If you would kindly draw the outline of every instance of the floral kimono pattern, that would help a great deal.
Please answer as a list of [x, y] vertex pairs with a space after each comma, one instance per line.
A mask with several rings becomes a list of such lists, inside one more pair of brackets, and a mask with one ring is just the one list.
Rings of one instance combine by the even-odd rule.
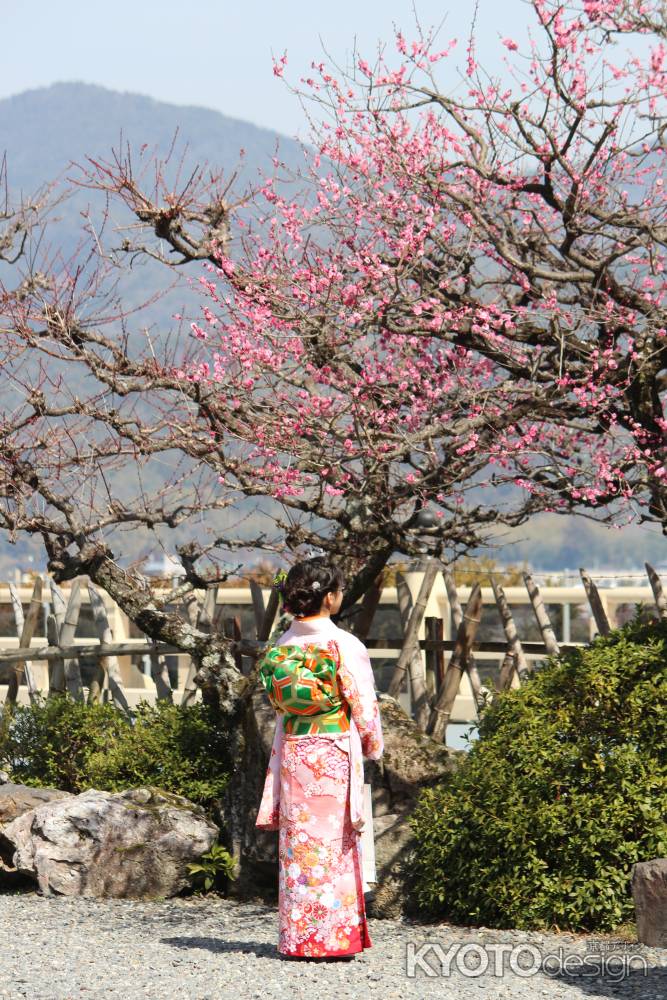
[[279, 953], [292, 956], [322, 956], [353, 955], [372, 945], [365, 914], [360, 832], [363, 827], [363, 756], [377, 760], [382, 756], [384, 744], [370, 658], [363, 644], [325, 618], [293, 623], [277, 644], [316, 645], [341, 653], [336, 678], [351, 712], [349, 731], [298, 735], [284, 732], [283, 717], [277, 713], [275, 735], [256, 827], [278, 831], [279, 881]]

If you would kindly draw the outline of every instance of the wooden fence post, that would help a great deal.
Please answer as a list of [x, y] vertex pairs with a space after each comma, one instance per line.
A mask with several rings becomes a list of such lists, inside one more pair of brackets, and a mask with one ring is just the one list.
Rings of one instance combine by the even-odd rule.
[[148, 653], [150, 665], [151, 677], [156, 687], [156, 695], [157, 699], [167, 701], [173, 704], [173, 692], [170, 680], [165, 656], [157, 651], [154, 644], [150, 643]]
[[[47, 698], [51, 699], [57, 696], [64, 695], [66, 691], [64, 661], [60, 656], [50, 662], [49, 679], [49, 684]], [[47, 617], [46, 630], [49, 645], [59, 647], [60, 643], [58, 626], [56, 616], [50, 613]]]
[[9, 589], [17, 638], [20, 641], [24, 623], [24, 617], [22, 605], [17, 587], [13, 583], [8, 583]]
[[520, 680], [532, 672], [533, 668], [527, 661], [516, 627], [513, 617], [503, 589], [492, 577], [491, 582], [496, 602], [508, 643], [508, 650], [513, 654], [518, 676]]
[[[413, 603], [410, 589], [403, 575], [400, 572], [396, 574], [396, 589], [399, 614], [403, 636], [405, 636], [413, 608]], [[410, 673], [416, 674], [423, 671], [423, 666], [420, 648], [415, 646], [412, 657], [410, 661]], [[410, 675], [409, 679], [411, 696], [414, 701], [414, 691], [412, 685], [412, 679]], [[404, 649], [404, 643], [401, 648]]]
[[261, 586], [255, 580], [249, 581], [255, 620], [257, 641], [266, 642], [271, 634], [279, 603], [279, 594], [275, 587], [271, 587], [269, 594], [268, 603], [265, 603]]
[[654, 595], [656, 605], [659, 615], [663, 619], [667, 619], [667, 597], [664, 592], [661, 579], [651, 564], [645, 561], [645, 566], [650, 584]]
[[580, 573], [588, 600], [590, 606], [600, 635], [605, 636], [609, 634], [611, 627], [601, 600], [597, 586], [594, 584], [588, 573], [584, 568], [580, 568]]
[[[57, 640], [56, 645], [63, 647], [72, 645], [76, 633], [82, 601], [80, 582], [76, 579], [72, 585], [66, 606], [64, 596], [55, 583], [51, 580], [51, 592], [54, 609], [53, 617], [56, 627]], [[49, 685], [49, 692], [62, 693], [66, 690], [78, 701], [83, 701], [83, 689], [78, 657], [69, 657], [66, 659], [60, 658], [54, 662]]]
[[262, 624], [257, 637], [259, 642], [267, 642], [274, 627], [275, 620], [279, 609], [280, 595], [276, 588], [272, 586], [269, 596]]
[[411, 594], [407, 582], [401, 572], [396, 572], [396, 584], [397, 602], [403, 635], [405, 633], [413, 605]]
[[[207, 616], [212, 627], [216, 607], [205, 612], [206, 600], [209, 596], [210, 587], [201, 603], [194, 593], [189, 595], [184, 602], [187, 617], [190, 624], [194, 627], [199, 627], [200, 622], [204, 623]], [[185, 681], [181, 705], [184, 707], [194, 703], [198, 689], [194, 682], [194, 678], [197, 672], [196, 664], [191, 661]], [[217, 603], [217, 586], [215, 599]]]
[[553, 655], [559, 655], [559, 645], [538, 587], [530, 573], [524, 572], [523, 577], [535, 616], [543, 638], [548, 654]]
[[[13, 583], [9, 583], [9, 589], [17, 638], [21, 647], [22, 636], [24, 625], [24, 618], [21, 600], [18, 590]], [[28, 692], [31, 703], [35, 702], [37, 694], [37, 689], [31, 664], [26, 660], [23, 668], [25, 676]]]
[[[440, 648], [428, 652], [426, 657], [432, 668], [434, 680], [434, 688], [433, 696], [436, 700], [439, 695], [445, 678], [445, 665], [444, 650]], [[444, 624], [441, 618], [434, 617], [426, 617], [425, 622], [426, 638], [435, 642], [442, 642], [444, 637]]]
[[[50, 645], [60, 646], [60, 632], [64, 623], [65, 615], [67, 608], [67, 603], [62, 592], [51, 577], [49, 581], [51, 600], [52, 613], [47, 616], [46, 628], [48, 641]], [[62, 694], [66, 691], [64, 658], [60, 657], [48, 663], [48, 690], [47, 697], [51, 698], [54, 694]]]
[[[487, 704], [483, 687], [473, 653], [469, 648], [466, 656], [465, 667], [470, 681], [477, 710], [478, 718], [480, 710]], [[459, 628], [463, 619], [463, 612], [454, 579], [449, 569], [445, 568], [442, 572], [455, 627]]]
[[194, 678], [197, 672], [197, 666], [191, 661], [184, 686], [181, 702], [182, 707], [194, 703], [198, 689], [194, 682]]
[[[387, 693], [397, 699], [406, 669], [411, 665], [410, 676], [414, 706], [415, 721], [425, 731], [429, 716], [429, 702], [423, 663], [417, 640], [418, 632], [424, 617], [425, 610], [438, 570], [438, 563], [432, 560], [427, 567], [405, 631], [403, 647], [399, 656]], [[416, 654], [420, 655], [418, 663]]]
[[[112, 693], [112, 699], [115, 706], [129, 715], [130, 709], [124, 691], [118, 661], [115, 655], [100, 657], [100, 662], [106, 670], [110, 689]], [[94, 586], [88, 581], [88, 588], [94, 620], [100, 644], [113, 644], [113, 633], [109, 625], [106, 609], [102, 598]]]
[[503, 691], [508, 690], [511, 686], [513, 676], [516, 670], [518, 677], [518, 658], [516, 654], [509, 643], [501, 665], [498, 680], [498, 690]]
[[382, 588], [383, 574], [379, 574], [364, 595], [360, 608], [359, 613], [356, 617], [352, 627], [353, 634], [363, 642], [368, 636], [373, 619], [381, 598]]
[[218, 591], [218, 584], [207, 586], [197, 621], [197, 628], [210, 634], [213, 629]]
[[[30, 646], [38, 620], [42, 605], [42, 577], [36, 577], [29, 607], [24, 619], [18, 647], [23, 650]], [[8, 687], [5, 704], [9, 712], [17, 700], [20, 678], [26, 666], [25, 661], [15, 663], [9, 674]]]
[[[239, 616], [231, 616], [224, 619], [223, 628], [223, 635], [233, 642], [238, 643], [242, 640], [242, 633]], [[236, 649], [233, 654], [236, 667], [243, 674], [243, 669], [242, 656], [241, 652]]]
[[[408, 665], [408, 681], [413, 710], [413, 714], [417, 718], [416, 710], [417, 691], [423, 690], [428, 704], [428, 694], [425, 669], [421, 650], [418, 643], [414, 642]], [[405, 638], [414, 609], [412, 596], [406, 580], [401, 573], [396, 573], [396, 585], [397, 599], [403, 637], [403, 642], [398, 658], [406, 652]], [[397, 680], [395, 670], [391, 681]], [[402, 689], [402, 679], [399, 685]], [[428, 723], [426, 718], [424, 724]]]
[[456, 638], [456, 645], [449, 660], [443, 686], [431, 712], [427, 732], [434, 740], [445, 743], [447, 727], [452, 708], [458, 692], [466, 658], [471, 648], [481, 619], [482, 603], [481, 587], [477, 582], [471, 591]]
[[255, 580], [250, 580], [249, 582], [255, 622], [256, 635], [258, 639], [263, 623], [266, 610], [264, 598], [261, 585]]

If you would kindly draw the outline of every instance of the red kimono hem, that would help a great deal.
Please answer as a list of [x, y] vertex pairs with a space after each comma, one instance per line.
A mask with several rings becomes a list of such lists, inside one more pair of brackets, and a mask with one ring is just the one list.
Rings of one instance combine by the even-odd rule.
[[316, 958], [323, 957], [343, 957], [358, 954], [367, 948], [372, 947], [372, 942], [370, 936], [366, 919], [364, 918], [362, 927], [357, 929], [349, 935], [350, 939], [350, 947], [339, 950], [326, 949], [316, 937], [314, 933], [300, 943], [298, 950], [290, 951], [285, 951], [278, 948], [278, 952], [282, 955], [289, 957]]

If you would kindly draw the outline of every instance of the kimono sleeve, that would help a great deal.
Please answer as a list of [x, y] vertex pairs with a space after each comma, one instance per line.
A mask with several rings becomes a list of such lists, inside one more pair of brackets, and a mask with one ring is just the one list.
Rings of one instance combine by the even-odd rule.
[[266, 774], [262, 797], [255, 824], [256, 828], [266, 830], [279, 830], [280, 794], [280, 767], [283, 738], [283, 721], [282, 714], [277, 712], [272, 748]]
[[359, 733], [363, 755], [370, 760], [380, 760], [384, 751], [384, 746], [379, 707], [375, 691], [374, 676], [368, 652], [361, 642], [357, 640], [352, 647], [346, 642], [344, 647], [340, 646], [340, 656], [337, 671], [340, 688], [350, 706], [352, 717]]

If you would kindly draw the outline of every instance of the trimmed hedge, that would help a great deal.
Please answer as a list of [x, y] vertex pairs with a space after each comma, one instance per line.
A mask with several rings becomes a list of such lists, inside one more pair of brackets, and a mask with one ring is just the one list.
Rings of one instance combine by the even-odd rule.
[[8, 771], [12, 781], [35, 787], [53, 787], [76, 793], [92, 788], [114, 792], [149, 784], [180, 795], [203, 806], [211, 815], [228, 782], [228, 756], [227, 737], [208, 708], [200, 702], [183, 708], [161, 700], [152, 705], [144, 701], [134, 708], [132, 721], [111, 703], [88, 704], [75, 701], [68, 694], [49, 699], [41, 697], [35, 705], [16, 705], [4, 733], [0, 734], [0, 766]]
[[422, 792], [410, 821], [416, 838], [416, 896], [421, 912], [460, 923], [522, 929], [611, 930], [634, 918], [629, 883], [633, 863], [667, 854], [667, 621], [643, 623], [636, 612], [634, 619], [605, 637], [596, 637], [591, 645], [549, 659], [521, 688], [498, 695], [480, 722], [479, 737], [457, 771], [442, 784]]

